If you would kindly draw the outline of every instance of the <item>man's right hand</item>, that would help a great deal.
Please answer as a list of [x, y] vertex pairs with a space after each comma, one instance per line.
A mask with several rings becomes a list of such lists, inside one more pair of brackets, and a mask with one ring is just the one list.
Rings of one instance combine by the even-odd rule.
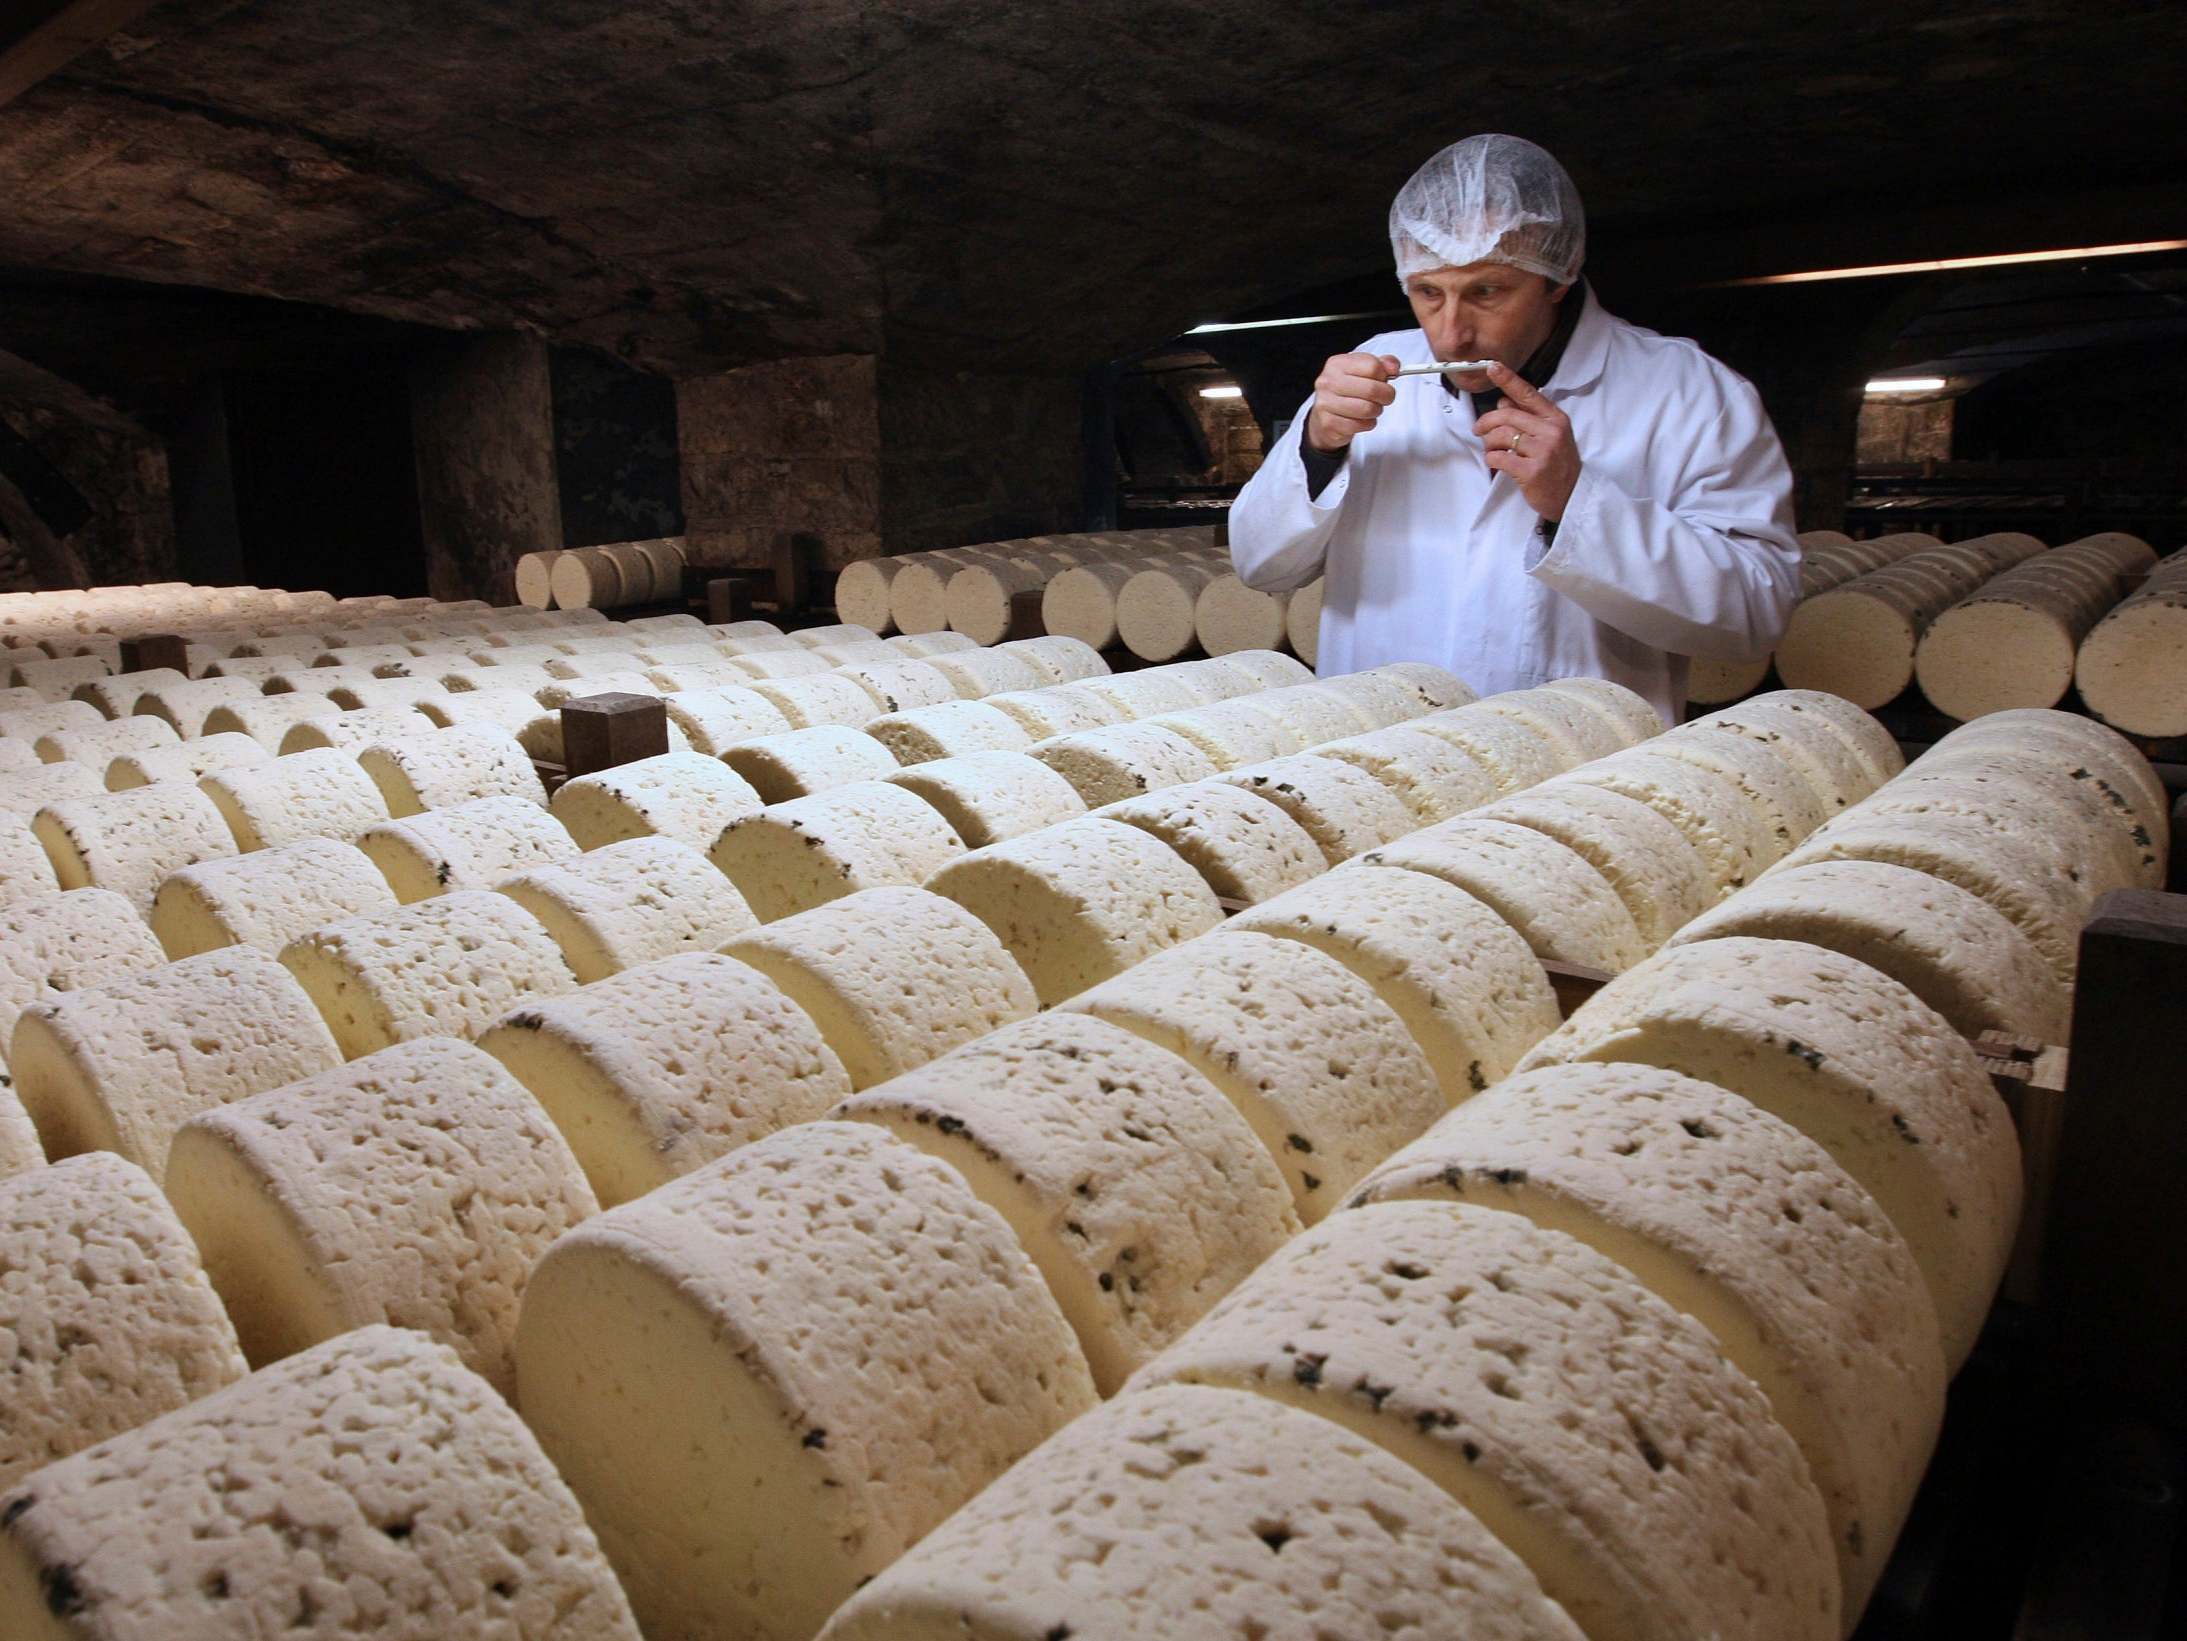
[[1305, 432], [1306, 441], [1315, 449], [1330, 454], [1345, 449], [1355, 437], [1373, 428], [1385, 407], [1394, 402], [1395, 391], [1392, 380], [1401, 363], [1395, 356], [1346, 353], [1329, 357], [1317, 378], [1315, 396]]

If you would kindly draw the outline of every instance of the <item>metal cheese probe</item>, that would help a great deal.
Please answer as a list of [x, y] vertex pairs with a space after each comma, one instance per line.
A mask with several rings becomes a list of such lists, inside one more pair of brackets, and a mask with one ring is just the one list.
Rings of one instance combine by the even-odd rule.
[[1446, 362], [1402, 367], [1394, 373], [1394, 377], [1403, 377], [1435, 374], [1484, 372], [1495, 360], [1471, 360]]

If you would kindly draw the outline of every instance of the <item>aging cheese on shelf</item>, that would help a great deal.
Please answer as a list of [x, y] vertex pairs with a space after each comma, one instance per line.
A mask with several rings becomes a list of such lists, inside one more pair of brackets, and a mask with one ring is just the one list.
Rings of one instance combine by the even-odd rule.
[[558, 1236], [598, 1210], [576, 1158], [536, 1101], [495, 1059], [465, 1042], [427, 1039], [397, 1045], [332, 1070], [201, 1113], [176, 1133], [164, 1186], [229, 1311], [249, 1360], [263, 1366], [375, 1321], [417, 1330], [454, 1349], [464, 1364], [506, 1395], [513, 1389], [512, 1345], [524, 1279]]
[[0, 784], [0, 811], [30, 817], [47, 806], [68, 800], [99, 796], [108, 790], [99, 768], [72, 762], [40, 762], [33, 769], [11, 773]]
[[411, 904], [456, 890], [490, 888], [524, 869], [574, 858], [581, 849], [561, 822], [537, 804], [514, 796], [488, 797], [367, 827], [355, 844], [381, 872], [402, 904]]
[[34, 746], [39, 759], [47, 763], [72, 763], [101, 772], [118, 756], [182, 744], [172, 725], [161, 719], [147, 715], [126, 717], [89, 727], [54, 731], [37, 739]]
[[334, 839], [310, 838], [279, 848], [204, 862], [172, 872], [159, 884], [148, 923], [170, 960], [235, 945], [252, 946], [271, 955], [310, 930], [343, 919], [394, 909], [398, 903], [383, 873], [354, 846]]
[[1090, 808], [1217, 774], [1219, 765], [1206, 751], [1178, 731], [1149, 722], [1128, 722], [1056, 737], [1033, 746], [1030, 753], [1067, 781]]
[[984, 698], [980, 704], [1001, 712], [1018, 724], [1032, 741], [1126, 721], [1121, 709], [1099, 696], [1074, 685], [1053, 685], [1033, 690], [1001, 692]]
[[767, 1641], [810, 1638], [844, 1599], [1047, 1437], [1096, 1402], [1086, 1365], [1056, 1304], [1008, 1226], [952, 1169], [866, 1124], [820, 1122], [789, 1129], [594, 1219], [564, 1237], [532, 1273], [517, 1337], [518, 1396], [531, 1428], [580, 1499], [650, 1636], [732, 1634]]
[[1035, 735], [1012, 716], [979, 700], [959, 700], [877, 716], [862, 726], [865, 733], [882, 744], [902, 766], [982, 750], [1024, 751], [1034, 743]]
[[1298, 737], [1278, 716], [1253, 707], [1249, 701], [1230, 699], [1208, 706], [1161, 714], [1139, 721], [1134, 727], [1160, 729], [1187, 739], [1219, 771], [1226, 771], [1299, 751]]
[[1086, 814], [1088, 806], [1069, 782], [1042, 761], [1018, 752], [979, 752], [909, 766], [885, 777], [892, 783], [920, 796], [946, 819], [968, 848], [981, 848]]
[[1446, 740], [1478, 762], [1496, 778], [1500, 794], [1505, 795], [1537, 785], [1579, 764], [1568, 738], [1556, 737], [1538, 718], [1491, 710], [1487, 702], [1480, 702], [1411, 719], [1404, 727]]
[[1506, 692], [1475, 703], [1479, 712], [1507, 718], [1544, 738], [1558, 752], [1560, 767], [1570, 768], [1595, 757], [1607, 756], [1646, 737], [1634, 736], [1623, 720], [1603, 711], [1596, 704], [1566, 692], [1541, 688]]
[[957, 691], [945, 674], [926, 662], [901, 656], [883, 647], [883, 659], [852, 662], [841, 667], [840, 672], [868, 693], [877, 714], [892, 713], [959, 699]]
[[1794, 763], [1770, 743], [1706, 728], [1686, 727], [1669, 732], [1650, 743], [1650, 753], [1689, 762], [1734, 784], [1766, 824], [1780, 855], [1796, 846], [1829, 818], [1830, 812]]
[[1369, 729], [1384, 728], [1421, 716], [1428, 710], [1413, 687], [1379, 675], [1374, 670], [1323, 678], [1315, 688], [1346, 701], [1365, 718]]
[[350, 841], [370, 826], [388, 818], [389, 811], [380, 789], [352, 754], [329, 747], [289, 754], [267, 763], [248, 764], [207, 775], [199, 788], [216, 804], [229, 825], [237, 848], [244, 852], [278, 847], [315, 836]]
[[725, 825], [740, 816], [758, 812], [765, 800], [743, 777], [720, 760], [695, 751], [671, 751], [567, 780], [549, 801], [553, 820], [586, 851], [631, 838], [662, 836], [702, 850], [710, 846]]
[[794, 730], [829, 725], [857, 728], [879, 715], [880, 710], [871, 693], [853, 678], [826, 671], [820, 675], [783, 679], [757, 679], [749, 688], [778, 707]]
[[1255, 905], [1319, 875], [1327, 869], [1327, 858], [1312, 836], [1281, 807], [1241, 787], [1219, 780], [1204, 779], [1103, 806], [1094, 816], [1132, 826], [1159, 840], [1187, 862], [1221, 901]]
[[1479, 819], [1510, 823], [1533, 829], [1580, 855], [1610, 884], [1632, 917], [1646, 950], [1651, 952], [1717, 899], [1717, 889], [1703, 858], [1680, 829], [1648, 805], [1605, 788], [1562, 782], [1507, 797], [1475, 811]]
[[473, 723], [454, 726], [367, 747], [355, 759], [381, 791], [389, 815], [397, 818], [490, 796], [509, 795], [543, 805], [547, 798], [528, 754], [512, 735], [493, 726]]
[[737, 742], [789, 730], [789, 721], [777, 706], [744, 687], [674, 691], [662, 697], [670, 721], [686, 736], [693, 750], [718, 758]]
[[270, 753], [279, 753], [289, 730], [304, 722], [338, 716], [344, 711], [325, 695], [314, 692], [293, 692], [233, 701], [208, 712], [203, 727], [204, 737], [240, 733], [250, 736]]
[[[90, 702], [81, 699], [16, 708], [0, 711], [0, 736], [21, 740], [32, 748], [41, 737], [61, 730], [94, 728], [107, 720], [108, 714]], [[130, 709], [125, 707], [119, 716], [126, 715]]]
[[965, 853], [963, 842], [942, 815], [915, 794], [884, 781], [862, 781], [774, 805], [729, 822], [711, 846], [708, 859], [737, 887], [761, 922], [770, 922], [867, 888], [924, 882]]
[[64, 994], [106, 984], [163, 965], [168, 958], [129, 900], [106, 889], [86, 888], [33, 896], [0, 905], [0, 1053], [4, 1050], [23, 1009]]
[[1708, 869], [1715, 899], [1720, 899], [1751, 882], [1786, 853], [1761, 810], [1731, 778], [1682, 759], [1668, 757], [1647, 745], [1584, 765], [1553, 783], [1598, 787], [1641, 802], [1672, 823], [1700, 855]]
[[1450, 819], [1494, 800], [1502, 789], [1497, 776], [1475, 756], [1449, 740], [1402, 725], [1327, 743], [1313, 750], [1316, 757], [1352, 764], [1375, 778], [1403, 802], [1417, 824], [1426, 825]]
[[12, 905], [25, 898], [42, 895], [61, 887], [54, 864], [28, 818], [0, 812], [0, 906]]
[[329, 748], [353, 755], [374, 744], [429, 732], [434, 721], [412, 705], [346, 707], [335, 714], [308, 718], [289, 727], [281, 737], [278, 750], [283, 756]]
[[250, 736], [221, 731], [172, 745], [118, 756], [106, 767], [106, 787], [117, 792], [164, 782], [193, 785], [212, 773], [268, 762], [276, 755]]
[[1626, 744], [1635, 745], [1662, 732], [1664, 724], [1654, 708], [1637, 692], [1608, 680], [1588, 677], [1575, 677], [1547, 682], [1541, 689], [1565, 695], [1580, 702], [1615, 726]]
[[1063, 634], [1049, 634], [1002, 643], [998, 650], [1033, 667], [1044, 686], [1066, 684], [1109, 675], [1111, 669], [1098, 651], [1081, 640]]
[[1273, 759], [1235, 770], [1219, 778], [1281, 808], [1312, 837], [1332, 867], [1410, 832], [1418, 823], [1404, 799], [1366, 768], [1314, 752]]
[[[733, 778], [744, 782], [762, 805], [786, 802], [847, 784], [884, 779], [900, 767], [890, 750], [870, 735], [842, 725], [822, 725], [747, 739], [728, 748], [722, 756]], [[724, 816], [721, 825], [734, 816]]]
[[516, 901], [547, 930], [580, 983], [586, 985], [636, 966], [693, 951], [712, 951], [755, 926], [757, 921], [736, 890], [697, 849], [666, 837], [641, 837], [613, 843], [568, 860], [532, 868], [493, 884], [496, 891]]
[[32, 819], [31, 828], [49, 860], [51, 876], [64, 889], [101, 886], [122, 894], [142, 914], [149, 910], [158, 884], [172, 870], [237, 853], [237, 842], [219, 806], [197, 787], [163, 783], [142, 788], [68, 800], [47, 806]]
[[1136, 719], [1213, 703], [1218, 694], [1204, 685], [1195, 684], [1187, 667], [1162, 666], [1106, 677], [1083, 680], [1082, 687], [1100, 696], [1132, 719]]
[[1771, 697], [1758, 697], [1691, 721], [1687, 728], [1742, 736], [1770, 746], [1807, 785], [1829, 817], [1867, 798], [1881, 783], [1882, 777], [1838, 734], [1810, 713], [1788, 707]]

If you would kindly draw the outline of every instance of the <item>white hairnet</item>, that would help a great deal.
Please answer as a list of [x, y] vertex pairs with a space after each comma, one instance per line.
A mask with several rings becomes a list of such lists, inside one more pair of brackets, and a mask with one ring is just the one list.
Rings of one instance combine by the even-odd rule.
[[1389, 230], [1400, 283], [1427, 269], [1492, 261], [1543, 275], [1557, 285], [1569, 284], [1579, 274], [1585, 251], [1585, 213], [1573, 182], [1555, 158], [1534, 143], [1509, 135], [1483, 134], [1450, 145], [1424, 164], [1399, 192], [1390, 210]]

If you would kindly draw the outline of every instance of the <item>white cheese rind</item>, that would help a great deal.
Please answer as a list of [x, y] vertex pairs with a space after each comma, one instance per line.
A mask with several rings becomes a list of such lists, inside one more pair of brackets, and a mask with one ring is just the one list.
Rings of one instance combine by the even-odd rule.
[[857, 728], [879, 715], [880, 709], [869, 691], [854, 679], [829, 672], [807, 677], [757, 680], [750, 686], [753, 692], [772, 702], [795, 730], [829, 725]]
[[1579, 764], [1568, 740], [1557, 738], [1537, 719], [1489, 709], [1487, 703], [1480, 702], [1408, 720], [1406, 728], [1443, 738], [1475, 759], [1497, 779], [1500, 796], [1535, 786]]
[[885, 778], [919, 796], [943, 815], [968, 848], [981, 848], [1086, 814], [1087, 805], [1070, 783], [1041, 761], [1019, 752], [981, 752], [909, 766]]
[[170, 960], [236, 945], [247, 945], [274, 956], [290, 941], [320, 925], [395, 908], [398, 903], [382, 872], [354, 846], [334, 839], [312, 838], [278, 848], [204, 862], [172, 872], [159, 884], [148, 923]]
[[558, 819], [527, 799], [505, 796], [480, 799], [367, 827], [355, 844], [383, 874], [401, 904], [410, 904], [456, 890], [493, 888], [506, 878], [528, 868], [573, 858], [580, 853], [578, 844]]
[[1033, 741], [1124, 721], [1121, 709], [1097, 695], [1073, 685], [1054, 685], [1034, 690], [1004, 692], [984, 698], [981, 704], [1002, 712], [1021, 727]]
[[252, 948], [235, 947], [170, 963], [100, 988], [73, 992], [27, 1010], [18, 1021], [9, 1056], [16, 1088], [48, 1155], [56, 1159], [93, 1150], [114, 1151], [159, 1179], [175, 1129], [200, 1111], [328, 1069], [340, 1060], [336, 1045], [304, 992], [277, 962]]
[[1006, 1225], [948, 1168], [864, 1125], [828, 1122], [795, 1127], [590, 1221], [563, 1239], [532, 1274], [517, 1340], [519, 1390], [527, 1421], [581, 1499], [652, 1637], [732, 1633], [759, 1641], [802, 1641], [849, 1594], [1096, 1398], [1069, 1329]]
[[124, 754], [180, 745], [182, 740], [165, 720], [149, 716], [131, 716], [90, 727], [54, 731], [37, 739], [35, 746], [38, 758], [47, 763], [71, 762], [102, 772], [114, 759]]
[[573, 1152], [531, 1096], [496, 1060], [467, 1043], [428, 1038], [395, 1046], [336, 1069], [202, 1113], [176, 1133], [164, 1187], [199, 1248], [251, 1362], [264, 1366], [356, 1328], [382, 1322], [430, 1335], [506, 1396], [513, 1390], [512, 1345], [524, 1280], [557, 1237], [598, 1210]]
[[1406, 800], [1364, 767], [1315, 753], [1273, 759], [1226, 773], [1220, 779], [1281, 808], [1315, 840], [1332, 867], [1413, 831], [1418, 823]]
[[1687, 1641], [1705, 1635], [1754, 1641], [1836, 1641], [1841, 1633], [1838, 1579], [1823, 1504], [1799, 1453], [1757, 1386], [1723, 1360], [1715, 1340], [1589, 1247], [1506, 1214], [1446, 1203], [1394, 1202], [1339, 1213], [1297, 1238], [1134, 1380], [1131, 1390], [1177, 1381], [1249, 1389], [1339, 1422], [1426, 1472], [1490, 1527], [1594, 1641]]
[[786, 732], [790, 727], [788, 720], [774, 704], [745, 688], [674, 691], [662, 697], [669, 719], [684, 733], [694, 750], [719, 758], [737, 742], [763, 735]]
[[30, 817], [49, 804], [99, 795], [107, 790], [102, 774], [103, 769], [71, 762], [42, 762], [32, 769], [10, 774], [0, 785], [0, 812]]
[[495, 893], [474, 890], [451, 893], [390, 912], [326, 925], [294, 940], [280, 953], [280, 962], [295, 975], [330, 1028], [344, 1058], [352, 1059], [422, 1036], [471, 1036], [523, 999], [569, 991], [577, 982], [552, 939], [516, 902]]
[[194, 785], [212, 773], [268, 762], [276, 755], [247, 735], [231, 732], [219, 732], [147, 751], [117, 756], [106, 768], [106, 788], [116, 792], [164, 782]]
[[[761, 804], [782, 803], [848, 784], [883, 779], [900, 767], [895, 757], [873, 737], [842, 725], [823, 725], [748, 739], [728, 748], [722, 757], [736, 778], [747, 784]], [[711, 835], [700, 846], [711, 843]]]
[[0, 906], [11, 905], [23, 899], [51, 892], [61, 886], [46, 848], [26, 817], [0, 814]]
[[364, 748], [356, 760], [381, 790], [389, 816], [400, 817], [490, 796], [510, 795], [543, 805], [547, 797], [529, 755], [513, 736], [489, 724], [463, 724]]
[[121, 893], [142, 915], [149, 909], [159, 882], [171, 871], [202, 861], [232, 856], [237, 842], [219, 807], [198, 788], [164, 783], [138, 789], [64, 801], [44, 808], [33, 818], [31, 827], [50, 862], [52, 876], [64, 890], [97, 886]]
[[859, 890], [887, 885], [923, 883], [965, 853], [963, 842], [942, 815], [916, 795], [883, 781], [863, 781], [778, 804], [730, 822], [711, 846], [708, 859], [737, 887], [762, 923], [804, 911]]
[[758, 812], [765, 800], [744, 778], [720, 760], [695, 751], [671, 751], [568, 780], [556, 791], [549, 805], [553, 818], [582, 849], [592, 850], [627, 839], [661, 835], [702, 851], [711, 845], [724, 826], [739, 816]]
[[204, 735], [245, 733], [271, 753], [279, 753], [288, 731], [301, 723], [340, 715], [343, 710], [324, 694], [313, 692], [292, 692], [229, 702], [208, 713], [203, 728]]
[[0, 1186], [0, 1339], [4, 1339], [8, 1394], [0, 1403], [0, 1489], [11, 1486], [41, 1466], [158, 1417], [241, 1378], [248, 1370], [231, 1325], [202, 1268], [197, 1250], [152, 1180], [131, 1163], [109, 1153], [90, 1153], [38, 1169]]
[[1195, 869], [1220, 901], [1255, 905], [1322, 874], [1328, 859], [1311, 835], [1281, 807], [1243, 788], [1221, 780], [1205, 780], [1172, 787], [1102, 807], [1094, 816], [1136, 827], [1165, 844]]
[[1315, 756], [1354, 765], [1374, 777], [1402, 801], [1420, 826], [1451, 819], [1496, 799], [1502, 788], [1495, 774], [1471, 754], [1449, 740], [1401, 725], [1327, 743], [1314, 749]]
[[1802, 943], [1731, 936], [1666, 950], [1604, 988], [1528, 1057], [1521, 1070], [1579, 1061], [1665, 1065], [1739, 1093], [1816, 1141], [1877, 1199], [1914, 1252], [1935, 1301], [1948, 1363], [1956, 1369], [1973, 1347], [2014, 1241], [2022, 1192], [2020, 1152], [2012, 1121], [1967, 1041], [1904, 986], [1850, 957]]
[[879, 741], [902, 766], [982, 750], [1027, 750], [1035, 738], [1017, 719], [978, 700], [958, 700], [875, 717], [862, 726], [864, 733]]
[[21, 1011], [65, 993], [103, 985], [164, 964], [168, 959], [129, 901], [107, 890], [88, 888], [33, 896], [0, 905], [0, 1048], [8, 1042]]
[[1651, 952], [1716, 900], [1716, 888], [1703, 858], [1677, 827], [1648, 805], [1604, 788], [1564, 782], [1517, 794], [1478, 810], [1478, 817], [1533, 828], [1582, 856], [1608, 881], [1630, 914], [1647, 950]]
[[1034, 1012], [1039, 1003], [1024, 972], [987, 927], [958, 904], [921, 888], [873, 888], [741, 935], [724, 944], [723, 952], [766, 975], [809, 1015], [847, 1071], [854, 1089], [864, 1089], [921, 1066], [960, 1045]]
[[1066, 780], [1090, 808], [1217, 774], [1217, 761], [1177, 731], [1151, 723], [1131, 722], [1054, 737], [1031, 748], [1031, 754]]
[[1558, 779], [1550, 789], [1567, 784], [1595, 786], [1641, 802], [1672, 823], [1700, 855], [1709, 870], [1714, 899], [1721, 899], [1750, 883], [1786, 853], [1762, 812], [1731, 778], [1689, 762], [1665, 756], [1646, 746], [1589, 763]]
[[1424, 1641], [1582, 1641], [1580, 1632], [1519, 1562], [1472, 1516], [1416, 1471], [1347, 1429], [1261, 1398], [1193, 1386], [1160, 1386], [1087, 1413], [975, 1499], [842, 1607], [822, 1632], [823, 1641], [1052, 1641], [1053, 1636], [1355, 1636], [1393, 1634]]
[[527, 870], [494, 884], [496, 891], [516, 901], [548, 931], [580, 983], [586, 985], [639, 965], [693, 951], [712, 951], [758, 924], [740, 895], [697, 849], [665, 837], [642, 837], [611, 844], [566, 861]]
[[315, 836], [351, 841], [368, 827], [390, 817], [380, 788], [352, 754], [329, 747], [290, 754], [266, 763], [244, 765], [207, 775], [199, 788], [219, 809], [230, 829], [236, 848], [244, 852], [276, 848]]
[[374, 744], [429, 732], [433, 720], [411, 705], [347, 708], [331, 715], [311, 717], [290, 726], [281, 737], [278, 750], [283, 756], [329, 748], [353, 755]]
[[1299, 1228], [1287, 1185], [1249, 1126], [1224, 1097], [1185, 1061], [1115, 1026], [1066, 1012], [1019, 1022], [842, 1104], [838, 1117], [875, 1123], [953, 1166], [1013, 1227], [1078, 1336], [1097, 1386], [1107, 1395], [1136, 1367], [1178, 1335]]
[[989, 927], [1029, 977], [1043, 1006], [1050, 1007], [1152, 955], [1215, 928], [1222, 920], [1222, 908], [1200, 873], [1159, 839], [1130, 825], [1090, 816], [968, 854], [927, 877], [927, 888], [960, 904]]
[[[412, 1332], [376, 1326], [330, 1342], [32, 1476], [6, 1497], [9, 1526], [0, 1537], [0, 1631], [27, 1641], [210, 1641], [211, 1636], [289, 1632], [301, 1613], [315, 1632], [430, 1641], [461, 1635], [583, 1635], [590, 1641], [640, 1641], [625, 1600], [576, 1501], [513, 1410], [449, 1351]], [[49, 1595], [67, 1589], [69, 1612], [56, 1617]]]

